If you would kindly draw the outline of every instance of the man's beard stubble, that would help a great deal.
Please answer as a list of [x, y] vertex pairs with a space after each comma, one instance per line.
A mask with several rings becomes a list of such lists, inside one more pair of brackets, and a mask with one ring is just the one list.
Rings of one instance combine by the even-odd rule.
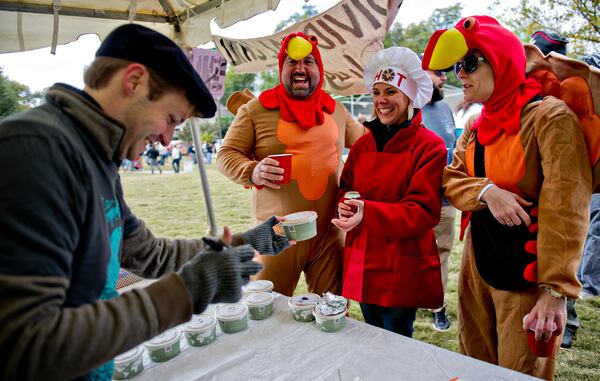
[[286, 91], [296, 99], [305, 99], [309, 97], [313, 94], [316, 89], [316, 85], [311, 82], [310, 83], [309, 87], [306, 89], [299, 90], [295, 90], [293, 87], [293, 76], [290, 84], [285, 83], [283, 84]]
[[430, 102], [432, 103], [437, 102], [443, 99], [444, 97], [444, 91], [438, 87], [434, 85], [433, 90], [432, 97]]

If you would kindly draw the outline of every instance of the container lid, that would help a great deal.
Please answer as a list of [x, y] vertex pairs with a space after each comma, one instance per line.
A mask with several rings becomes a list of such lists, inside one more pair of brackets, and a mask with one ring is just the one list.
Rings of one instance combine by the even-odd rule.
[[248, 284], [244, 286], [244, 290], [247, 292], [263, 292], [270, 291], [272, 290], [274, 286], [272, 282], [268, 280], [258, 280], [256, 281], [252, 281], [248, 283]]
[[245, 304], [237, 303], [230, 304], [222, 304], [216, 307], [216, 315], [217, 319], [224, 321], [230, 321], [239, 320], [246, 317], [248, 313], [248, 308]]
[[200, 314], [202, 315], [197, 315], [193, 317], [190, 321], [183, 326], [183, 330], [189, 332], [201, 332], [206, 331], [210, 329], [216, 325], [216, 320], [212, 316], [205, 314]]
[[145, 343], [145, 346], [150, 349], [158, 349], [162, 348], [167, 347], [177, 342], [180, 338], [180, 332], [176, 330], [171, 330], [163, 333], [153, 338]]
[[289, 301], [289, 304], [297, 307], [311, 307], [315, 305], [321, 298], [316, 294], [312, 293], [306, 293], [297, 295], [291, 297]]
[[355, 191], [348, 191], [344, 194], [344, 198], [349, 199], [357, 199], [361, 198], [361, 196], [359, 192]]
[[301, 211], [284, 216], [285, 220], [281, 222], [282, 225], [287, 226], [291, 225], [295, 225], [311, 221], [317, 219], [317, 213], [313, 211]]
[[247, 305], [251, 307], [259, 307], [267, 305], [273, 302], [274, 298], [273, 294], [266, 292], [254, 292], [249, 294], [243, 298], [243, 302]]
[[138, 358], [142, 356], [143, 352], [143, 348], [142, 346], [138, 346], [134, 348], [119, 355], [115, 357], [114, 361], [116, 364], [125, 363], [129, 362]]

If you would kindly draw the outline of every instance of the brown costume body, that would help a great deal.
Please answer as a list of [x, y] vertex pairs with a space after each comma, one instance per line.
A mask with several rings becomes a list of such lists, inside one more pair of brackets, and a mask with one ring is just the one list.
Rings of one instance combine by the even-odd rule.
[[341, 280], [343, 235], [329, 222], [334, 216], [339, 179], [342, 168], [342, 153], [344, 147], [349, 147], [365, 132], [364, 127], [354, 121], [344, 107], [338, 101], [332, 114], [325, 114], [324, 124], [306, 129], [300, 128], [297, 124], [283, 121], [278, 110], [266, 110], [256, 98], [238, 108], [236, 117], [228, 131], [218, 155], [217, 161], [220, 171], [239, 185], [251, 186], [249, 179], [252, 171], [259, 161], [271, 154], [293, 153], [292, 181], [277, 190], [266, 187], [261, 189], [252, 188], [252, 210], [256, 225], [275, 215], [281, 216], [300, 211], [311, 210], [317, 212], [317, 237], [298, 243], [277, 256], [261, 256], [258, 260], [265, 267], [255, 278], [274, 281], [275, 291], [292, 296], [302, 271], [304, 271], [309, 290], [319, 294], [328, 291], [340, 294], [341, 290]]
[[549, 379], [554, 376], [555, 358], [537, 358], [530, 351], [522, 324], [523, 317], [530, 312], [543, 291], [539, 286], [546, 286], [571, 298], [578, 298], [580, 286], [576, 276], [589, 219], [588, 208], [591, 191], [591, 171], [584, 140], [576, 117], [562, 101], [547, 96], [542, 102], [534, 102], [525, 106], [521, 118], [521, 128], [519, 134], [508, 137], [502, 135], [496, 143], [486, 147], [486, 178], [473, 177], [473, 148], [475, 136], [468, 123], [454, 153], [453, 163], [445, 169], [443, 181], [445, 195], [454, 206], [463, 211], [483, 209], [477, 198], [483, 187], [490, 182], [507, 187], [512, 183], [515, 191], [526, 197], [539, 200], [537, 251], [537, 284], [523, 291], [502, 291], [489, 286], [481, 277], [475, 263], [470, 231], [465, 242], [459, 282], [459, 340], [461, 352], [472, 357], [522, 372]]

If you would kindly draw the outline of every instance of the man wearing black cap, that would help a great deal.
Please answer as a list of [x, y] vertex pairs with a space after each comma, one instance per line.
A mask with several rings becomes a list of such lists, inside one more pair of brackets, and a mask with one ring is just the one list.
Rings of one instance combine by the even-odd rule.
[[[259, 270], [260, 265], [252, 260], [256, 251], [275, 255], [290, 243], [284, 238], [274, 236], [271, 227], [275, 218], [235, 238], [226, 229], [224, 241], [252, 244], [231, 247], [210, 241], [209, 247], [199, 240], [157, 238], [131, 213], [124, 200], [118, 170], [121, 159], [134, 159], [143, 151], [146, 139], [168, 145], [176, 126], [192, 115], [211, 117], [215, 111], [215, 104], [205, 86], [182, 51], [166, 37], [147, 28], [131, 24], [116, 28], [103, 42], [85, 76], [84, 91], [62, 84], [56, 84], [47, 91], [46, 104], [5, 119], [0, 124], [0, 167], [4, 169], [0, 182], [0, 306], [0, 376], [1, 380], [78, 379], [110, 380], [112, 373], [112, 358], [172, 327], [188, 321], [193, 313], [200, 313], [209, 303], [238, 301], [242, 283]], [[124, 293], [119, 298], [115, 288], [120, 266], [144, 278], [162, 278], [148, 287]]]

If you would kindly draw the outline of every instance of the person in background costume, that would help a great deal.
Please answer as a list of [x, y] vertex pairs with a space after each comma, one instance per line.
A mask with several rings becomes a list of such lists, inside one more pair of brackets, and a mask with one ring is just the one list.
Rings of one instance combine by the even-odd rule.
[[[594, 193], [590, 205], [590, 223], [584, 247], [581, 263], [577, 274], [582, 286], [580, 297], [584, 298], [597, 296], [600, 295], [600, 194]], [[576, 299], [569, 299], [567, 302], [567, 322], [565, 331], [561, 345], [562, 348], [571, 348], [577, 337], [577, 332], [580, 327], [580, 323], [575, 307]], [[581, 60], [589, 65], [590, 71], [594, 70], [600, 74], [600, 54], [594, 54], [582, 57]], [[596, 125], [591, 128], [599, 129], [600, 123], [596, 117]]]
[[[272, 233], [276, 218], [243, 234], [232, 237], [227, 229], [223, 237], [231, 247], [218, 242], [208, 247], [202, 239], [177, 239], [157, 238], [131, 211], [125, 202], [118, 169], [122, 159], [134, 160], [143, 152], [146, 139], [168, 145], [176, 126], [192, 115], [212, 117], [216, 109], [212, 96], [181, 49], [164, 35], [139, 25], [127, 24], [114, 29], [103, 41], [85, 74], [83, 91], [64, 84], [56, 84], [47, 91], [46, 104], [6, 118], [0, 124], [0, 165], [4, 169], [0, 182], [0, 371], [1, 380], [111, 380], [113, 371], [113, 358], [170, 328], [189, 321], [193, 313], [200, 313], [211, 303], [240, 300], [242, 284], [261, 267], [252, 260], [256, 250], [266, 254], [276, 254], [290, 244], [287, 240]], [[144, 278], [161, 278], [147, 287], [117, 294], [116, 285], [120, 267]]]
[[[217, 157], [217, 163], [220, 171], [238, 184], [252, 188], [252, 210], [256, 223], [261, 223], [274, 213], [281, 215], [302, 211], [317, 211], [317, 236], [309, 240], [297, 243], [294, 247], [275, 257], [258, 259], [264, 268], [255, 278], [271, 280], [274, 284], [274, 290], [289, 296], [293, 294], [300, 276], [304, 272], [309, 291], [320, 294], [329, 291], [339, 294], [341, 289], [342, 245], [342, 234], [329, 223], [335, 211], [336, 197], [342, 165], [342, 152], [345, 147], [350, 147], [364, 132], [364, 128], [354, 121], [342, 104], [336, 101], [322, 89], [324, 81], [324, 69], [316, 37], [297, 32], [289, 34], [283, 39], [278, 56], [279, 66], [279, 84], [237, 108], [242, 103], [252, 97], [246, 92], [235, 94], [227, 101], [236, 115], [226, 135]], [[291, 183], [277, 186], [273, 181], [282, 179], [283, 169], [279, 167], [277, 161], [266, 156], [284, 153], [292, 154]]]
[[[421, 69], [421, 62], [415, 53], [405, 47], [392, 47], [376, 53], [365, 69], [364, 80], [373, 97], [374, 119], [363, 124], [372, 132], [359, 139], [351, 149], [341, 177], [338, 210], [339, 217], [331, 222], [347, 234], [344, 261], [343, 296], [359, 301], [365, 322], [412, 338], [414, 320], [418, 307], [439, 308], [444, 304], [439, 254], [433, 229], [440, 220], [442, 172], [447, 162], [447, 152], [443, 139], [422, 124], [421, 109], [430, 101], [433, 87], [432, 82], [427, 73]], [[343, 200], [346, 191], [360, 192], [361, 200]], [[356, 205], [357, 211], [350, 210]]]
[[566, 55], [566, 46], [569, 42], [568, 39], [557, 33], [552, 32], [548, 31], [541, 30], [533, 33], [531, 39], [529, 43], [535, 45], [541, 50], [544, 55], [547, 55], [551, 52], [556, 52], [563, 55]]
[[[444, 141], [447, 151], [447, 164], [451, 163], [453, 150], [454, 150], [456, 139], [456, 130], [454, 116], [451, 109], [448, 104], [444, 101], [444, 85], [447, 79], [445, 72], [441, 70], [426, 70], [433, 83], [433, 91], [431, 101], [423, 107], [422, 112], [423, 122], [426, 127], [441, 137]], [[435, 226], [434, 230], [437, 246], [439, 251], [444, 292], [447, 288], [448, 272], [448, 262], [454, 242], [456, 209], [444, 198], [442, 204], [440, 222]], [[446, 315], [446, 303], [441, 308], [432, 310], [432, 324], [435, 330], [440, 331], [446, 331], [450, 329], [450, 323]]]
[[489, 16], [472, 16], [460, 20], [453, 28], [437, 31], [432, 35], [424, 54], [423, 67], [432, 70], [447, 68], [452, 65], [463, 86], [464, 100], [484, 103], [481, 115], [466, 127], [457, 144], [452, 164], [445, 168], [443, 182], [444, 194], [454, 206], [463, 211], [463, 230], [469, 224], [460, 271], [458, 295], [459, 344], [461, 352], [472, 357], [549, 380], [554, 377], [555, 357], [538, 358], [528, 348], [526, 330], [533, 325], [536, 340], [549, 340], [555, 324], [558, 332], [564, 329], [566, 314], [566, 297], [577, 298], [580, 288], [576, 275], [589, 218], [588, 209], [592, 186], [591, 169], [584, 138], [577, 117], [562, 101], [551, 96], [539, 98], [543, 86], [525, 76], [526, 64], [524, 48], [518, 38]]

